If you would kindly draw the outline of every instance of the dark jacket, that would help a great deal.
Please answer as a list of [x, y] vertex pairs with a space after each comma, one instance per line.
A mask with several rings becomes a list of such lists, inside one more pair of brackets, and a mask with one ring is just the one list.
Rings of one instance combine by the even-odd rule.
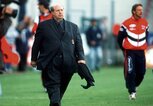
[[84, 53], [82, 45], [82, 43], [79, 31], [77, 25], [74, 24], [70, 22], [64, 20], [64, 26], [65, 28], [64, 33], [61, 38], [61, 35], [57, 29], [55, 23], [53, 19], [50, 19], [39, 24], [36, 32], [35, 39], [32, 49], [32, 56], [31, 60], [37, 62], [37, 69], [42, 70], [47, 66], [50, 61], [51, 63], [53, 59], [57, 53], [61, 50], [63, 55], [63, 65], [64, 65], [66, 69], [72, 69], [72, 68], [76, 62], [76, 60], [84, 59]]
[[[98, 26], [92, 27], [94, 26], [91, 26], [87, 29], [86, 34], [87, 42], [90, 47], [94, 47], [101, 46], [103, 35], [102, 36], [102, 31]], [[93, 44], [92, 46], [91, 41], [95, 41], [96, 43], [94, 46]]]

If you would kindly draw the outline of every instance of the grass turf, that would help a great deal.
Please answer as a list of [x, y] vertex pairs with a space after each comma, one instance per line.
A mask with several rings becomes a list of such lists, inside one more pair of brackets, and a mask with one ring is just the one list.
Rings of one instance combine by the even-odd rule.
[[[95, 86], [87, 90], [85, 90], [79, 85], [83, 84], [87, 84], [86, 83], [85, 81], [80, 79], [80, 77], [76, 74], [74, 75], [64, 96], [62, 102], [62, 106], [153, 106], [153, 75], [152, 71], [148, 70], [147, 70], [144, 81], [143, 81], [141, 86], [138, 88], [137, 93], [137, 98], [135, 101], [131, 101], [128, 99], [128, 95], [127, 90], [125, 87], [123, 73], [122, 68], [118, 67], [105, 67], [100, 70], [100, 72], [94, 72], [93, 75], [95, 79]], [[48, 97], [46, 93], [45, 94], [41, 85], [40, 74], [39, 72], [34, 72], [29, 70], [28, 72], [24, 73], [17, 73], [0, 75], [0, 82], [2, 86], [3, 93], [0, 97], [0, 106], [48, 106], [49, 102]]]

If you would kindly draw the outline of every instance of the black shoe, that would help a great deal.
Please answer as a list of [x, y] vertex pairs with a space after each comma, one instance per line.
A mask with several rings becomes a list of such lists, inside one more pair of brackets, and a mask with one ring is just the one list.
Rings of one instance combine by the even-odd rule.
[[87, 89], [92, 86], [95, 86], [93, 82], [87, 82], [87, 83], [86, 87], [85, 85], [80, 85], [85, 89]]
[[2, 74], [6, 71], [5, 70], [1, 70], [0, 68], [0, 74]]
[[4, 74], [3, 73], [0, 69], [0, 74]]

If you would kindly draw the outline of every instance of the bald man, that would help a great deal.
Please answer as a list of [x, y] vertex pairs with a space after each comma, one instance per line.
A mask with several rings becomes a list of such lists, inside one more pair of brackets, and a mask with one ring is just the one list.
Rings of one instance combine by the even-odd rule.
[[31, 64], [33, 67], [37, 66], [37, 69], [42, 70], [42, 73], [44, 77], [45, 86], [46, 86], [48, 94], [50, 101], [50, 106], [61, 106], [61, 100], [71, 79], [75, 69], [76, 69], [76, 62], [80, 63], [85, 64], [83, 46], [82, 48], [82, 43], [80, 35], [78, 28], [75, 24], [65, 20], [64, 17], [64, 11], [63, 7], [59, 4], [56, 4], [51, 7], [51, 11], [53, 16], [53, 19], [48, 20], [39, 24], [38, 27], [35, 37], [34, 43], [32, 49], [32, 53]]

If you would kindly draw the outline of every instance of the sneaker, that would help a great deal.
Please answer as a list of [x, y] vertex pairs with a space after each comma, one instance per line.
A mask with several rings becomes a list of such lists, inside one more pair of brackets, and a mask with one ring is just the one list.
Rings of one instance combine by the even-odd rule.
[[129, 96], [129, 100], [135, 100], [136, 98], [136, 92], [132, 92]]

